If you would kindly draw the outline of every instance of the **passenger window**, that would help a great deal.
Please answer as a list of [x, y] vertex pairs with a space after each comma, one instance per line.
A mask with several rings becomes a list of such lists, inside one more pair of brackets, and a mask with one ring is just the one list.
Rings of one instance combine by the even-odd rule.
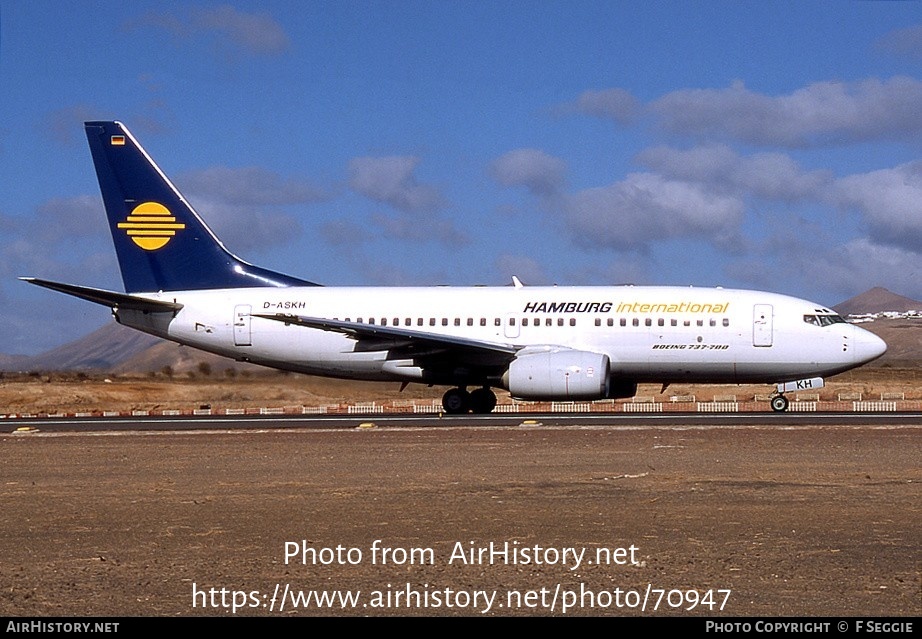
[[499, 318], [495, 318], [494, 321], [494, 325], [498, 327], [501, 326], [501, 319]]
[[614, 321], [613, 318], [608, 318], [607, 321], [607, 325], [608, 327], [612, 327], [614, 325]]
[[621, 327], [625, 327], [627, 325], [627, 321], [626, 318], [622, 318], [624, 317], [620, 318], [620, 325]]
[[431, 326], [435, 326], [436, 324], [436, 319], [434, 318], [429, 318], [429, 325]]
[[596, 318], [594, 324], [597, 327], [601, 326], [601, 320], [600, 318]]
[[486, 325], [486, 318], [480, 318], [480, 325], [481, 327], [485, 327]]
[[576, 321], [575, 318], [570, 318], [569, 324], [571, 327], [576, 325]]
[[633, 318], [632, 323], [633, 327], [637, 327], [641, 324], [640, 323], [638, 318]]
[[665, 324], [665, 320], [663, 318], [659, 318], [657, 321], [657, 325], [662, 328]]
[[723, 326], [728, 328], [730, 323], [728, 318], [724, 318], [722, 321]]
[[448, 326], [448, 318], [442, 318], [441, 322], [442, 326]]
[[565, 326], [564, 325], [564, 319], [562, 318], [558, 318], [557, 323], [559, 327]]

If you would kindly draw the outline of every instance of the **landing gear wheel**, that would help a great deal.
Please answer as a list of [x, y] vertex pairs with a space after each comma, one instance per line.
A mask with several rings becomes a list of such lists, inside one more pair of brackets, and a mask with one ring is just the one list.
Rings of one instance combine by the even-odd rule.
[[487, 387], [474, 390], [470, 394], [470, 403], [471, 411], [476, 414], [487, 414], [493, 411], [497, 403], [496, 395]]
[[772, 410], [776, 412], [785, 412], [789, 406], [789, 402], [787, 398], [783, 395], [779, 395], [771, 398], [770, 403]]
[[471, 404], [471, 395], [465, 390], [461, 388], [455, 388], [445, 392], [442, 399], [442, 404], [444, 409], [447, 414], [463, 414], [468, 412]]

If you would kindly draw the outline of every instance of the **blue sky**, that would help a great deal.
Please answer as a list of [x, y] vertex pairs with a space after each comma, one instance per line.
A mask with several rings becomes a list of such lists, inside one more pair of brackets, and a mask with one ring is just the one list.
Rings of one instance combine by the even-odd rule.
[[121, 283], [83, 130], [84, 119], [118, 119], [125, 123], [231, 249], [248, 261], [328, 285], [506, 284], [516, 274], [527, 284], [657, 284], [759, 288], [834, 304], [876, 285], [922, 299], [922, 2], [719, 2], [459, 1], [189, 2], [0, 0], [0, 164], [4, 180], [0, 195], [0, 352], [33, 354], [79, 337], [107, 321], [107, 310], [18, 282], [16, 276], [29, 275], [119, 290]]

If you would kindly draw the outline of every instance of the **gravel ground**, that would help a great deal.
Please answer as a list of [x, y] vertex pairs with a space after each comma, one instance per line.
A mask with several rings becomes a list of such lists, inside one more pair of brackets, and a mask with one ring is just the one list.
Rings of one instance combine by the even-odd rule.
[[[549, 429], [399, 429], [92, 435], [2, 436], [0, 616], [377, 615], [490, 615], [919, 616], [922, 527], [922, 449], [919, 429]], [[354, 591], [354, 603], [295, 608], [290, 592], [283, 611], [279, 591]], [[488, 548], [518, 550], [516, 564], [511, 553], [471, 562], [470, 552]]]

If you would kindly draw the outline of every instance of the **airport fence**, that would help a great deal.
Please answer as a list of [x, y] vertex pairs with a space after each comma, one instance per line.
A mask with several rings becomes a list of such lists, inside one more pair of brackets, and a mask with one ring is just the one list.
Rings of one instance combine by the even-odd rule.
[[[224, 416], [340, 414], [352, 415], [413, 413], [418, 414], [445, 414], [439, 400], [401, 400], [393, 402], [370, 402], [270, 407], [223, 407], [217, 406], [161, 409], [117, 411], [83, 410], [79, 412], [29, 412], [0, 414], [0, 419], [43, 418], [139, 417], [146, 416]], [[510, 400], [497, 404], [493, 412], [503, 414], [560, 413], [624, 413], [707, 412], [738, 413], [771, 412], [766, 398], [757, 398], [751, 401], [731, 401], [731, 397], [718, 398], [725, 401], [696, 401], [693, 396], [678, 396], [665, 401], [656, 401], [652, 398], [638, 397], [631, 400], [604, 400], [593, 402], [542, 402]], [[904, 399], [901, 393], [899, 399], [892, 395], [878, 400], [845, 397], [834, 400], [822, 400], [817, 397], [793, 397], [787, 411], [796, 413], [819, 412], [871, 412], [876, 413], [899, 412], [922, 412], [922, 399]]]

